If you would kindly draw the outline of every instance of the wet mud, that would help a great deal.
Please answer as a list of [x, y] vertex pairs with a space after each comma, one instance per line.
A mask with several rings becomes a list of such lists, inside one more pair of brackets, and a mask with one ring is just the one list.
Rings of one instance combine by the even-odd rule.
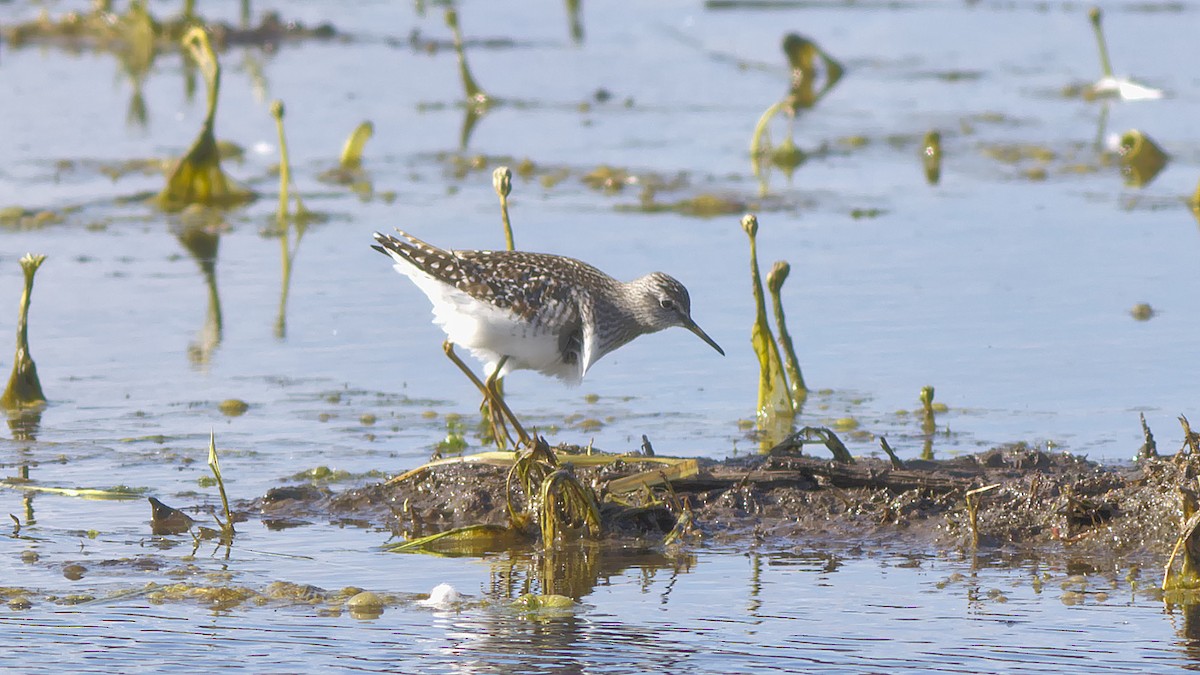
[[[1190, 453], [1143, 459], [1132, 465], [1105, 466], [1071, 454], [1043, 452], [1021, 443], [945, 460], [909, 460], [899, 467], [884, 459], [857, 458], [852, 464], [785, 452], [720, 461], [700, 460], [697, 474], [650, 490], [615, 496], [605, 488], [614, 479], [655, 468], [639, 461], [618, 461], [603, 467], [574, 469], [582, 482], [592, 485], [600, 502], [605, 538], [615, 543], [661, 541], [683, 517], [689, 519], [685, 541], [692, 544], [759, 545], [777, 546], [795, 542], [853, 545], [883, 542], [923, 550], [1000, 549], [1037, 555], [1067, 553], [1097, 562], [1161, 559], [1170, 552], [1181, 530], [1182, 494], [1200, 473], [1200, 459]], [[387, 529], [400, 538], [414, 538], [473, 524], [507, 525], [508, 468], [461, 462], [432, 468], [406, 479], [335, 492], [327, 488], [285, 485], [248, 505], [268, 523], [280, 526], [326, 520]], [[560, 463], [570, 464], [570, 455], [559, 450]]]

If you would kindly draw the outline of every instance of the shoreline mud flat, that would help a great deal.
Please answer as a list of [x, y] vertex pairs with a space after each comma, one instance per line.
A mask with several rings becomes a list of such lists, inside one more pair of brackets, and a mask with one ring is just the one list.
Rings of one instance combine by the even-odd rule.
[[[1200, 458], [1191, 453], [1145, 458], [1127, 465], [1104, 465], [1065, 453], [1048, 453], [1016, 443], [976, 454], [943, 460], [907, 460], [900, 468], [885, 459], [857, 458], [852, 464], [801, 454], [778, 453], [720, 461], [697, 460], [695, 474], [618, 498], [604, 489], [611, 481], [651, 469], [632, 457], [601, 466], [571, 469], [597, 492], [604, 527], [602, 537], [613, 543], [659, 544], [686, 517], [683, 540], [695, 544], [771, 544], [802, 540], [855, 545], [878, 542], [921, 550], [1001, 550], [1088, 559], [1099, 569], [1114, 563], [1166, 560], [1181, 537], [1187, 499], [1200, 472]], [[407, 479], [336, 492], [311, 486], [279, 487], [249, 505], [267, 524], [328, 519], [389, 530], [399, 537], [413, 538], [474, 524], [505, 525], [508, 521], [508, 468], [463, 462], [431, 467]], [[559, 460], [566, 465], [572, 457], [560, 450]]]

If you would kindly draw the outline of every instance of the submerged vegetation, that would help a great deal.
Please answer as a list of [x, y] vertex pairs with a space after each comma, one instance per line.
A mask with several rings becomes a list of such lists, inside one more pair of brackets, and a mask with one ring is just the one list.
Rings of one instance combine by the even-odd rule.
[[0, 404], [8, 411], [43, 405], [46, 401], [38, 375], [36, 365], [30, 353], [28, 330], [28, 319], [35, 274], [45, 260], [45, 255], [26, 254], [20, 260], [24, 281], [17, 322], [16, 346], [12, 371], [2, 395], [0, 395]]
[[[813, 107], [838, 84], [845, 72], [844, 66], [809, 39], [790, 32], [783, 39], [782, 48], [791, 71], [790, 85], [786, 95], [763, 112], [754, 129], [750, 143], [750, 154], [753, 173], [760, 182], [760, 193], [766, 193], [765, 164], [777, 166], [790, 177], [793, 171], [807, 160], [806, 153], [794, 143], [794, 123], [801, 112]], [[785, 116], [787, 123], [787, 132], [779, 146], [772, 145], [768, 128], [772, 119], [781, 114]]]
[[790, 265], [785, 261], [776, 262], [767, 277], [767, 286], [771, 294], [773, 315], [779, 335], [778, 342], [768, 322], [763, 286], [757, 259], [757, 238], [759, 226], [756, 215], [746, 214], [741, 221], [742, 228], [749, 238], [751, 287], [755, 311], [751, 334], [751, 343], [759, 364], [758, 396], [756, 410], [761, 443], [764, 450], [778, 443], [792, 431], [793, 420], [799, 413], [809, 393], [807, 389], [786, 323], [781, 294], [782, 285], [790, 272]]
[[230, 207], [242, 204], [255, 198], [253, 193], [237, 185], [220, 167], [221, 154], [215, 137], [214, 124], [220, 88], [221, 69], [206, 32], [202, 28], [194, 27], [183, 36], [183, 43], [188, 53], [199, 67], [206, 84], [207, 109], [200, 133], [187, 153], [181, 158], [169, 177], [166, 185], [156, 198], [157, 204], [165, 210], [176, 211], [194, 205]]

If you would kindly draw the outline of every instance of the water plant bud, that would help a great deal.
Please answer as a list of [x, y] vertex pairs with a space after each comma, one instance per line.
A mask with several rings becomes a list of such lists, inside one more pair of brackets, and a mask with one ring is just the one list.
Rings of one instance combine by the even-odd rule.
[[757, 217], [753, 214], [745, 214], [741, 220], [741, 225], [744, 231], [751, 237], [756, 236], [758, 227]]
[[778, 293], [790, 272], [790, 264], [785, 261], [776, 261], [767, 276], [767, 283], [769, 290], [773, 293]]
[[507, 198], [511, 192], [511, 185], [512, 173], [507, 166], [500, 166], [493, 171], [493, 186], [497, 194], [502, 198]]

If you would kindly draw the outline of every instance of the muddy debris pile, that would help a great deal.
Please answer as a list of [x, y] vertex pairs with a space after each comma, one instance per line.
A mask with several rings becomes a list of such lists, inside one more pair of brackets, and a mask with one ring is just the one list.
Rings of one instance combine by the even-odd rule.
[[[554, 451], [560, 466], [593, 489], [602, 525], [600, 537], [612, 541], [661, 541], [673, 533], [684, 541], [758, 544], [794, 540], [860, 543], [887, 541], [950, 549], [993, 548], [1069, 550], [1082, 555], [1163, 557], [1172, 551], [1187, 515], [1185, 495], [1193, 495], [1200, 471], [1200, 458], [1191, 453], [1145, 458], [1127, 466], [1104, 466], [1073, 455], [1047, 453], [1020, 443], [968, 456], [936, 461], [910, 460], [901, 465], [881, 459], [857, 458], [852, 464], [785, 452], [722, 461], [694, 460], [686, 476], [631, 488], [627, 477], [661, 473], [661, 458], [622, 456], [589, 467], [572, 462], [583, 457], [562, 446]], [[325, 488], [294, 486], [276, 488], [251, 505], [269, 526], [328, 519], [391, 530], [398, 538], [411, 539], [470, 525], [515, 527], [509, 495], [522, 490], [511, 480], [509, 467], [477, 462], [459, 462], [431, 466], [392, 481], [335, 493]], [[623, 493], [610, 488], [622, 484]]]

